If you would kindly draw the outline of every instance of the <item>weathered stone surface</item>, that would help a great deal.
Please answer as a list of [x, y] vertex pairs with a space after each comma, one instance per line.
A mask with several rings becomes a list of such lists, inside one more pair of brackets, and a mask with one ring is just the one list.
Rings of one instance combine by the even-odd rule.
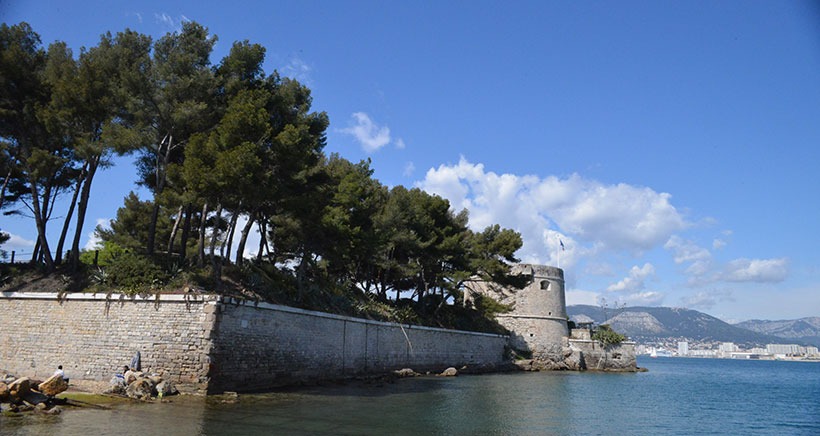
[[129, 384], [125, 391], [126, 395], [131, 398], [138, 399], [149, 399], [155, 392], [155, 384], [148, 378], [142, 377]]
[[0, 402], [4, 402], [8, 400], [9, 394], [9, 389], [7, 384], [3, 382], [0, 382]]
[[450, 367], [446, 369], [441, 373], [440, 372], [440, 376], [448, 376], [448, 377], [452, 376], [456, 376], [458, 375], [458, 371], [455, 367]]
[[420, 374], [409, 368], [402, 368], [404, 369], [397, 370], [392, 373], [396, 375], [396, 376], [404, 378], [405, 377], [412, 377], [419, 376]]
[[9, 395], [12, 400], [17, 401], [21, 400], [30, 390], [30, 378], [24, 377], [16, 380], [9, 385]]
[[42, 383], [38, 385], [38, 391], [46, 395], [50, 396], [54, 396], [68, 389], [68, 383], [64, 380], [62, 376], [58, 375], [54, 375]]
[[171, 381], [167, 380], [161, 380], [156, 386], [156, 390], [158, 394], [161, 393], [166, 396], [171, 395], [175, 395], [179, 393], [176, 387]]
[[34, 391], [29, 391], [28, 393], [21, 397], [27, 404], [34, 405], [38, 405], [46, 403], [49, 399], [49, 397], [41, 393]]

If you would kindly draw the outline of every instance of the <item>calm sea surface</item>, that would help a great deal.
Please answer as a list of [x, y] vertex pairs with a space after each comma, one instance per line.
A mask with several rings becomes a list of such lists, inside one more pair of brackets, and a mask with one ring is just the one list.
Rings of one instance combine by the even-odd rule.
[[590, 435], [725, 434], [820, 435], [820, 363], [664, 358], [641, 358], [638, 363], [650, 372], [633, 374], [607, 374], [558, 372], [405, 379], [384, 385], [320, 387], [295, 392], [240, 396], [239, 403], [228, 404], [180, 396], [165, 404], [126, 404], [109, 411], [69, 409], [57, 416], [0, 417], [0, 435], [251, 435], [274, 434], [363, 435], [427, 434], [450, 435]]

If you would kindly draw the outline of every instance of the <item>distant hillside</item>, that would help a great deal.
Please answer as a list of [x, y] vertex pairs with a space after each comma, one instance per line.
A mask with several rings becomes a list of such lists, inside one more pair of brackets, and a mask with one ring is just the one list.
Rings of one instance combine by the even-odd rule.
[[794, 320], [780, 320], [776, 321], [760, 320], [751, 320], [735, 324], [735, 326], [750, 330], [755, 332], [780, 337], [798, 343], [810, 343], [820, 347], [820, 317], [808, 317]]
[[598, 324], [608, 323], [617, 331], [640, 343], [650, 343], [677, 338], [691, 341], [714, 342], [732, 342], [745, 347], [760, 346], [769, 343], [784, 343], [781, 338], [732, 325], [710, 315], [690, 309], [661, 307], [630, 307], [616, 310], [587, 305], [573, 305], [566, 308], [571, 319], [578, 321], [591, 320]]

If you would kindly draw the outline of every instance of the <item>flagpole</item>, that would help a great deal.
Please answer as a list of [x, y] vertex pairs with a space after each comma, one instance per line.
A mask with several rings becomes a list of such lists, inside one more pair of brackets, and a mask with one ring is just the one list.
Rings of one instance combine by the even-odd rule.
[[557, 248], [557, 268], [560, 269], [560, 258], [561, 250], [560, 243], [561, 245], [560, 237], [559, 239], [559, 245]]

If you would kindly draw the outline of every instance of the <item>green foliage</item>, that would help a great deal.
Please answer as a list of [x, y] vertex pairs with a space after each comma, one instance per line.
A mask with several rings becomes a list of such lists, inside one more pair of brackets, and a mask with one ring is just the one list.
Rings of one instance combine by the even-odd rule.
[[115, 256], [112, 262], [104, 269], [107, 282], [116, 289], [128, 294], [133, 294], [151, 292], [155, 292], [159, 290], [169, 278], [168, 273], [150, 259], [144, 256], [137, 255], [129, 252], [125, 252]]
[[97, 266], [102, 267], [106, 267], [112, 264], [118, 257], [126, 252], [126, 249], [114, 242], [108, 241], [103, 241], [97, 249], [93, 250], [83, 250], [80, 255], [80, 260], [84, 265], [93, 266], [95, 257], [97, 257]]
[[608, 347], [612, 345], [617, 345], [626, 340], [625, 336], [616, 332], [612, 330], [610, 326], [606, 324], [602, 324], [595, 330], [591, 337], [592, 339], [600, 342], [604, 347]]

